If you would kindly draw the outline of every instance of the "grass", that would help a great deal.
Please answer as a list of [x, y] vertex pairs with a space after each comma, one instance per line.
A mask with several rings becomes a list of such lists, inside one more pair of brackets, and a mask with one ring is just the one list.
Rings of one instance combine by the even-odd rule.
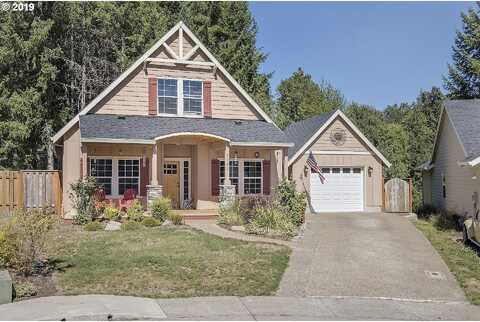
[[60, 271], [55, 273], [54, 280], [63, 294], [73, 295], [82, 294], [100, 294], [127, 295], [147, 297], [179, 297], [235, 295], [239, 296], [256, 295], [273, 295], [278, 287], [282, 275], [288, 263], [290, 249], [285, 247], [224, 239], [187, 228], [145, 228], [137, 231], [91, 232], [77, 231], [55, 236], [55, 260], [61, 263]]
[[480, 258], [476, 250], [464, 246], [461, 242], [461, 233], [454, 230], [438, 230], [431, 221], [421, 220], [417, 220], [416, 226], [427, 238], [433, 246], [440, 254], [464, 291], [466, 296], [471, 303], [476, 305], [480, 305]]

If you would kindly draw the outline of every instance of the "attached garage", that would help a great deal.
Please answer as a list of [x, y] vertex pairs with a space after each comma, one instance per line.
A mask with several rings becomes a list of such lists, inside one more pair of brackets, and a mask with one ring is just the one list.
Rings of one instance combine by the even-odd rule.
[[[285, 131], [290, 140], [294, 142], [295, 146], [289, 150], [289, 178], [295, 181], [298, 190], [306, 192], [311, 212], [316, 213], [336, 212], [381, 211], [383, 206], [382, 190], [383, 186], [383, 172], [384, 166], [391, 166], [388, 161], [341, 111], [337, 110], [289, 125]], [[311, 167], [311, 162], [306, 162], [310, 158], [316, 166]]]
[[362, 168], [339, 167], [327, 168], [325, 167], [321, 169], [324, 180], [321, 180], [319, 175], [314, 173], [310, 178], [311, 207], [313, 212], [342, 212], [363, 211], [364, 205], [364, 197], [363, 172]]

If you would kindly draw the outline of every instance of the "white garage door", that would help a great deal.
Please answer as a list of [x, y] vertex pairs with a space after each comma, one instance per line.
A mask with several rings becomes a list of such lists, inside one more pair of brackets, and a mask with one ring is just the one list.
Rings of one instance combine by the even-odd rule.
[[322, 183], [317, 173], [311, 173], [310, 178], [310, 182], [311, 204], [314, 212], [340, 212], [363, 211], [363, 198], [364, 193], [363, 180], [363, 169], [358, 167], [350, 168], [330, 167], [332, 168], [322, 168], [322, 173], [326, 180]]

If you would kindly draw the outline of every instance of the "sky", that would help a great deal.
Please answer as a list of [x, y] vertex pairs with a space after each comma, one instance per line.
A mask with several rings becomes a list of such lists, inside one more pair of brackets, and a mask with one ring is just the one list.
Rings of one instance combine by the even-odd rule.
[[276, 95], [276, 89], [281, 80], [287, 78], [300, 67], [318, 82], [327, 81], [340, 90], [348, 101], [371, 105], [380, 110], [390, 105], [403, 102], [413, 102], [421, 90], [428, 90], [433, 86], [440, 87], [444, 92], [442, 77], [447, 71], [447, 64], [451, 62], [452, 46], [454, 42], [456, 30], [460, 30], [462, 26], [460, 14], [475, 6], [475, 2], [365, 2], [361, 3], [343, 2], [251, 2], [250, 7], [258, 26], [257, 45], [269, 56], [261, 68], [262, 72], [274, 72], [271, 82], [272, 92]]

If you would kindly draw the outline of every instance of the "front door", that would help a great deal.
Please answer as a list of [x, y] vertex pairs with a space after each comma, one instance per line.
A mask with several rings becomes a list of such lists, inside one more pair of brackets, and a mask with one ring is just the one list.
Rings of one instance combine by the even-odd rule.
[[179, 178], [180, 170], [180, 166], [178, 161], [169, 161], [164, 163], [164, 186], [165, 194], [172, 202], [172, 206], [175, 210], [180, 208], [180, 194], [179, 196], [180, 188], [180, 182]]

